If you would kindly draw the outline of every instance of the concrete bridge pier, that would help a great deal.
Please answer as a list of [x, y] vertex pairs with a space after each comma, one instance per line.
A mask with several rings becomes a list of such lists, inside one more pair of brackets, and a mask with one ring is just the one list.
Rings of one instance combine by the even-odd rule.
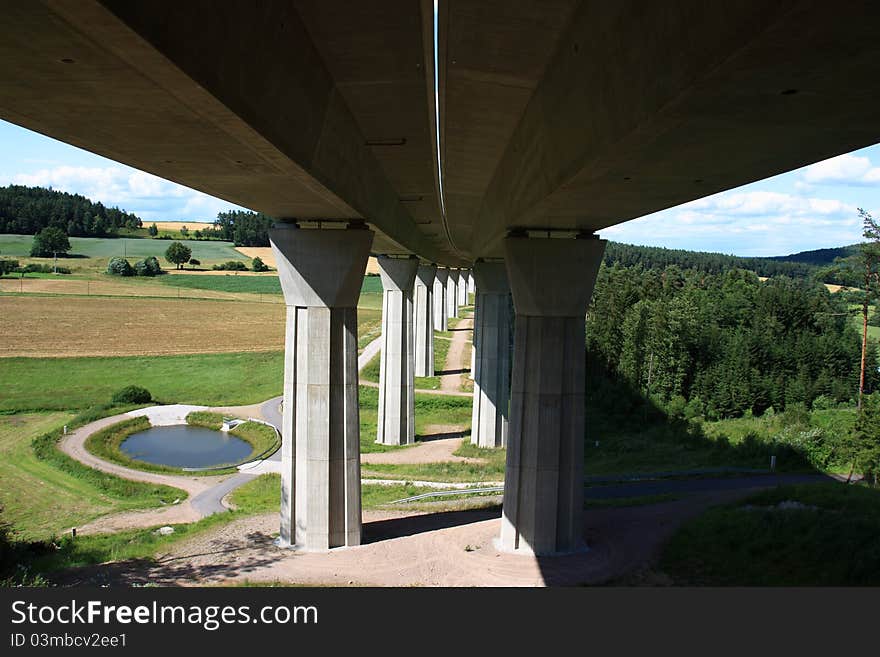
[[419, 262], [415, 256], [400, 258], [379, 255], [377, 259], [383, 286], [382, 339], [379, 391], [377, 443], [395, 445], [411, 444], [415, 441], [414, 422], [414, 366], [415, 354], [413, 298], [415, 280]]
[[269, 235], [287, 308], [284, 365], [284, 410], [282, 422], [282, 492], [279, 545], [315, 550], [361, 544], [361, 499], [357, 355], [357, 304], [374, 233], [364, 228], [308, 230], [291, 223], [277, 223]]
[[428, 377], [434, 375], [434, 340], [433, 295], [436, 269], [436, 265], [419, 265], [416, 275], [414, 293], [415, 358], [414, 377]]
[[449, 274], [447, 284], [447, 318], [456, 318], [459, 316], [458, 293], [458, 285], [460, 277], [459, 269], [449, 269]]
[[474, 276], [472, 272], [468, 280], [468, 286], [467, 290], [469, 294], [475, 294], [476, 292], [475, 284], [475, 280]]
[[573, 239], [507, 237], [504, 244], [505, 258], [515, 310], [515, 326], [510, 415], [500, 549], [538, 555], [547, 555], [572, 552], [582, 548], [583, 470], [585, 427], [585, 316], [606, 243], [595, 238]]
[[459, 275], [459, 281], [457, 289], [458, 291], [458, 303], [459, 307], [468, 305], [468, 287], [471, 274], [469, 270], [460, 270]]
[[434, 331], [446, 331], [448, 327], [447, 321], [448, 317], [448, 299], [447, 294], [449, 273], [449, 269], [445, 268], [437, 268], [435, 275], [433, 295], [434, 306], [433, 311]]
[[509, 300], [510, 291], [505, 263], [480, 262], [474, 265], [472, 272], [478, 283], [475, 299], [473, 345], [471, 369], [474, 381], [471, 442], [475, 445], [491, 448], [506, 446], [508, 436], [508, 417], [510, 393], [510, 329]]

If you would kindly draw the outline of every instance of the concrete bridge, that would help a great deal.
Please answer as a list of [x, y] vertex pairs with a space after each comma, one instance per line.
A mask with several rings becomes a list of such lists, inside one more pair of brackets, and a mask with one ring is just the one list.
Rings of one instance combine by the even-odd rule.
[[[474, 439], [483, 445], [508, 445], [501, 547], [543, 555], [580, 548], [584, 415], [584, 317], [604, 247], [596, 230], [880, 141], [880, 5], [871, 2], [765, 1], [644, 3], [636, 0], [389, 0], [355, 3], [342, 0], [267, 0], [261, 3], [160, 0], [3, 0], [0, 27], [0, 118], [281, 219], [271, 236], [288, 310], [285, 377], [284, 455], [282, 540], [312, 550], [360, 543], [358, 442], [356, 302], [367, 256], [378, 254], [385, 288], [379, 442], [406, 443], [413, 439], [413, 375], [432, 372], [430, 341], [458, 309], [459, 270], [472, 271], [476, 284]], [[515, 305], [515, 326], [506, 318], [508, 292]], [[511, 365], [506, 347], [511, 329], [516, 334]]]

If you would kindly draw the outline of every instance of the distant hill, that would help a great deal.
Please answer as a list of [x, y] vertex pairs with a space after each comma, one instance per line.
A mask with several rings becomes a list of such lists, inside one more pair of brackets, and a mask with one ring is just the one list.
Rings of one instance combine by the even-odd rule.
[[638, 246], [608, 241], [605, 253], [605, 261], [607, 265], [619, 264], [625, 266], [633, 266], [640, 265], [646, 269], [663, 269], [672, 265], [685, 269], [692, 269], [712, 273], [720, 273], [733, 269], [744, 269], [753, 271], [760, 276], [769, 277], [781, 275], [795, 278], [810, 277], [816, 272], [817, 265], [807, 262], [777, 260], [769, 258], [743, 257], [717, 253], [669, 249], [661, 247]]
[[806, 263], [816, 265], [828, 265], [833, 263], [836, 258], [845, 258], [857, 254], [859, 245], [855, 244], [841, 247], [820, 249], [800, 252], [784, 256], [776, 256], [765, 258], [771, 260], [783, 262], [791, 262]]

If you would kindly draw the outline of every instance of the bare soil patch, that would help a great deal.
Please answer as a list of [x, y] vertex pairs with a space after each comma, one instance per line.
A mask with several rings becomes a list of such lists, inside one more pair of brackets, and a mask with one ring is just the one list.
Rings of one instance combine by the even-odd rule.
[[361, 455], [361, 464], [416, 464], [450, 462], [476, 463], [481, 464], [486, 463], [485, 459], [469, 457], [456, 456], [454, 453], [462, 443], [463, 438], [446, 438], [417, 443], [415, 446], [406, 449], [382, 452], [365, 453]]
[[368, 511], [364, 513], [364, 544], [358, 547], [337, 549], [321, 553], [294, 552], [275, 547], [272, 542], [277, 533], [278, 517], [276, 513], [243, 518], [175, 545], [154, 562], [126, 562], [69, 571], [54, 579], [61, 584], [129, 584], [190, 585], [272, 582], [281, 584], [384, 586], [541, 586], [599, 584], [622, 581], [653, 585], [673, 583], [667, 578], [651, 570], [664, 544], [680, 524], [714, 504], [731, 501], [754, 491], [742, 490], [691, 496], [672, 502], [639, 507], [592, 510], [585, 513], [584, 535], [590, 550], [574, 555], [538, 558], [499, 552], [493, 543], [500, 530], [500, 512], [497, 508], [436, 513], [406, 511]]

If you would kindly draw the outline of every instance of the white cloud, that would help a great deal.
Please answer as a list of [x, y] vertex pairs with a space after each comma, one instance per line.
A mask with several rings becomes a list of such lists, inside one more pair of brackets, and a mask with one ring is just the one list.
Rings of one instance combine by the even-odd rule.
[[212, 221], [218, 212], [238, 207], [232, 204], [144, 172], [121, 166], [93, 167], [59, 166], [43, 169], [30, 173], [16, 174], [8, 182], [21, 185], [51, 187], [56, 190], [80, 194], [111, 207], [116, 206], [136, 214], [146, 221], [167, 220]]
[[861, 233], [856, 207], [836, 199], [802, 196], [773, 191], [740, 191], [732, 190], [707, 197], [667, 210], [602, 230], [601, 235], [616, 240], [638, 244], [663, 244], [667, 247], [735, 253], [742, 255], [782, 255], [808, 249], [840, 245], [859, 241]]
[[831, 183], [855, 185], [867, 185], [880, 183], [880, 167], [874, 167], [868, 157], [856, 156], [849, 154], [845, 154], [816, 163], [805, 168], [802, 175], [804, 182], [811, 184], [827, 184]]

